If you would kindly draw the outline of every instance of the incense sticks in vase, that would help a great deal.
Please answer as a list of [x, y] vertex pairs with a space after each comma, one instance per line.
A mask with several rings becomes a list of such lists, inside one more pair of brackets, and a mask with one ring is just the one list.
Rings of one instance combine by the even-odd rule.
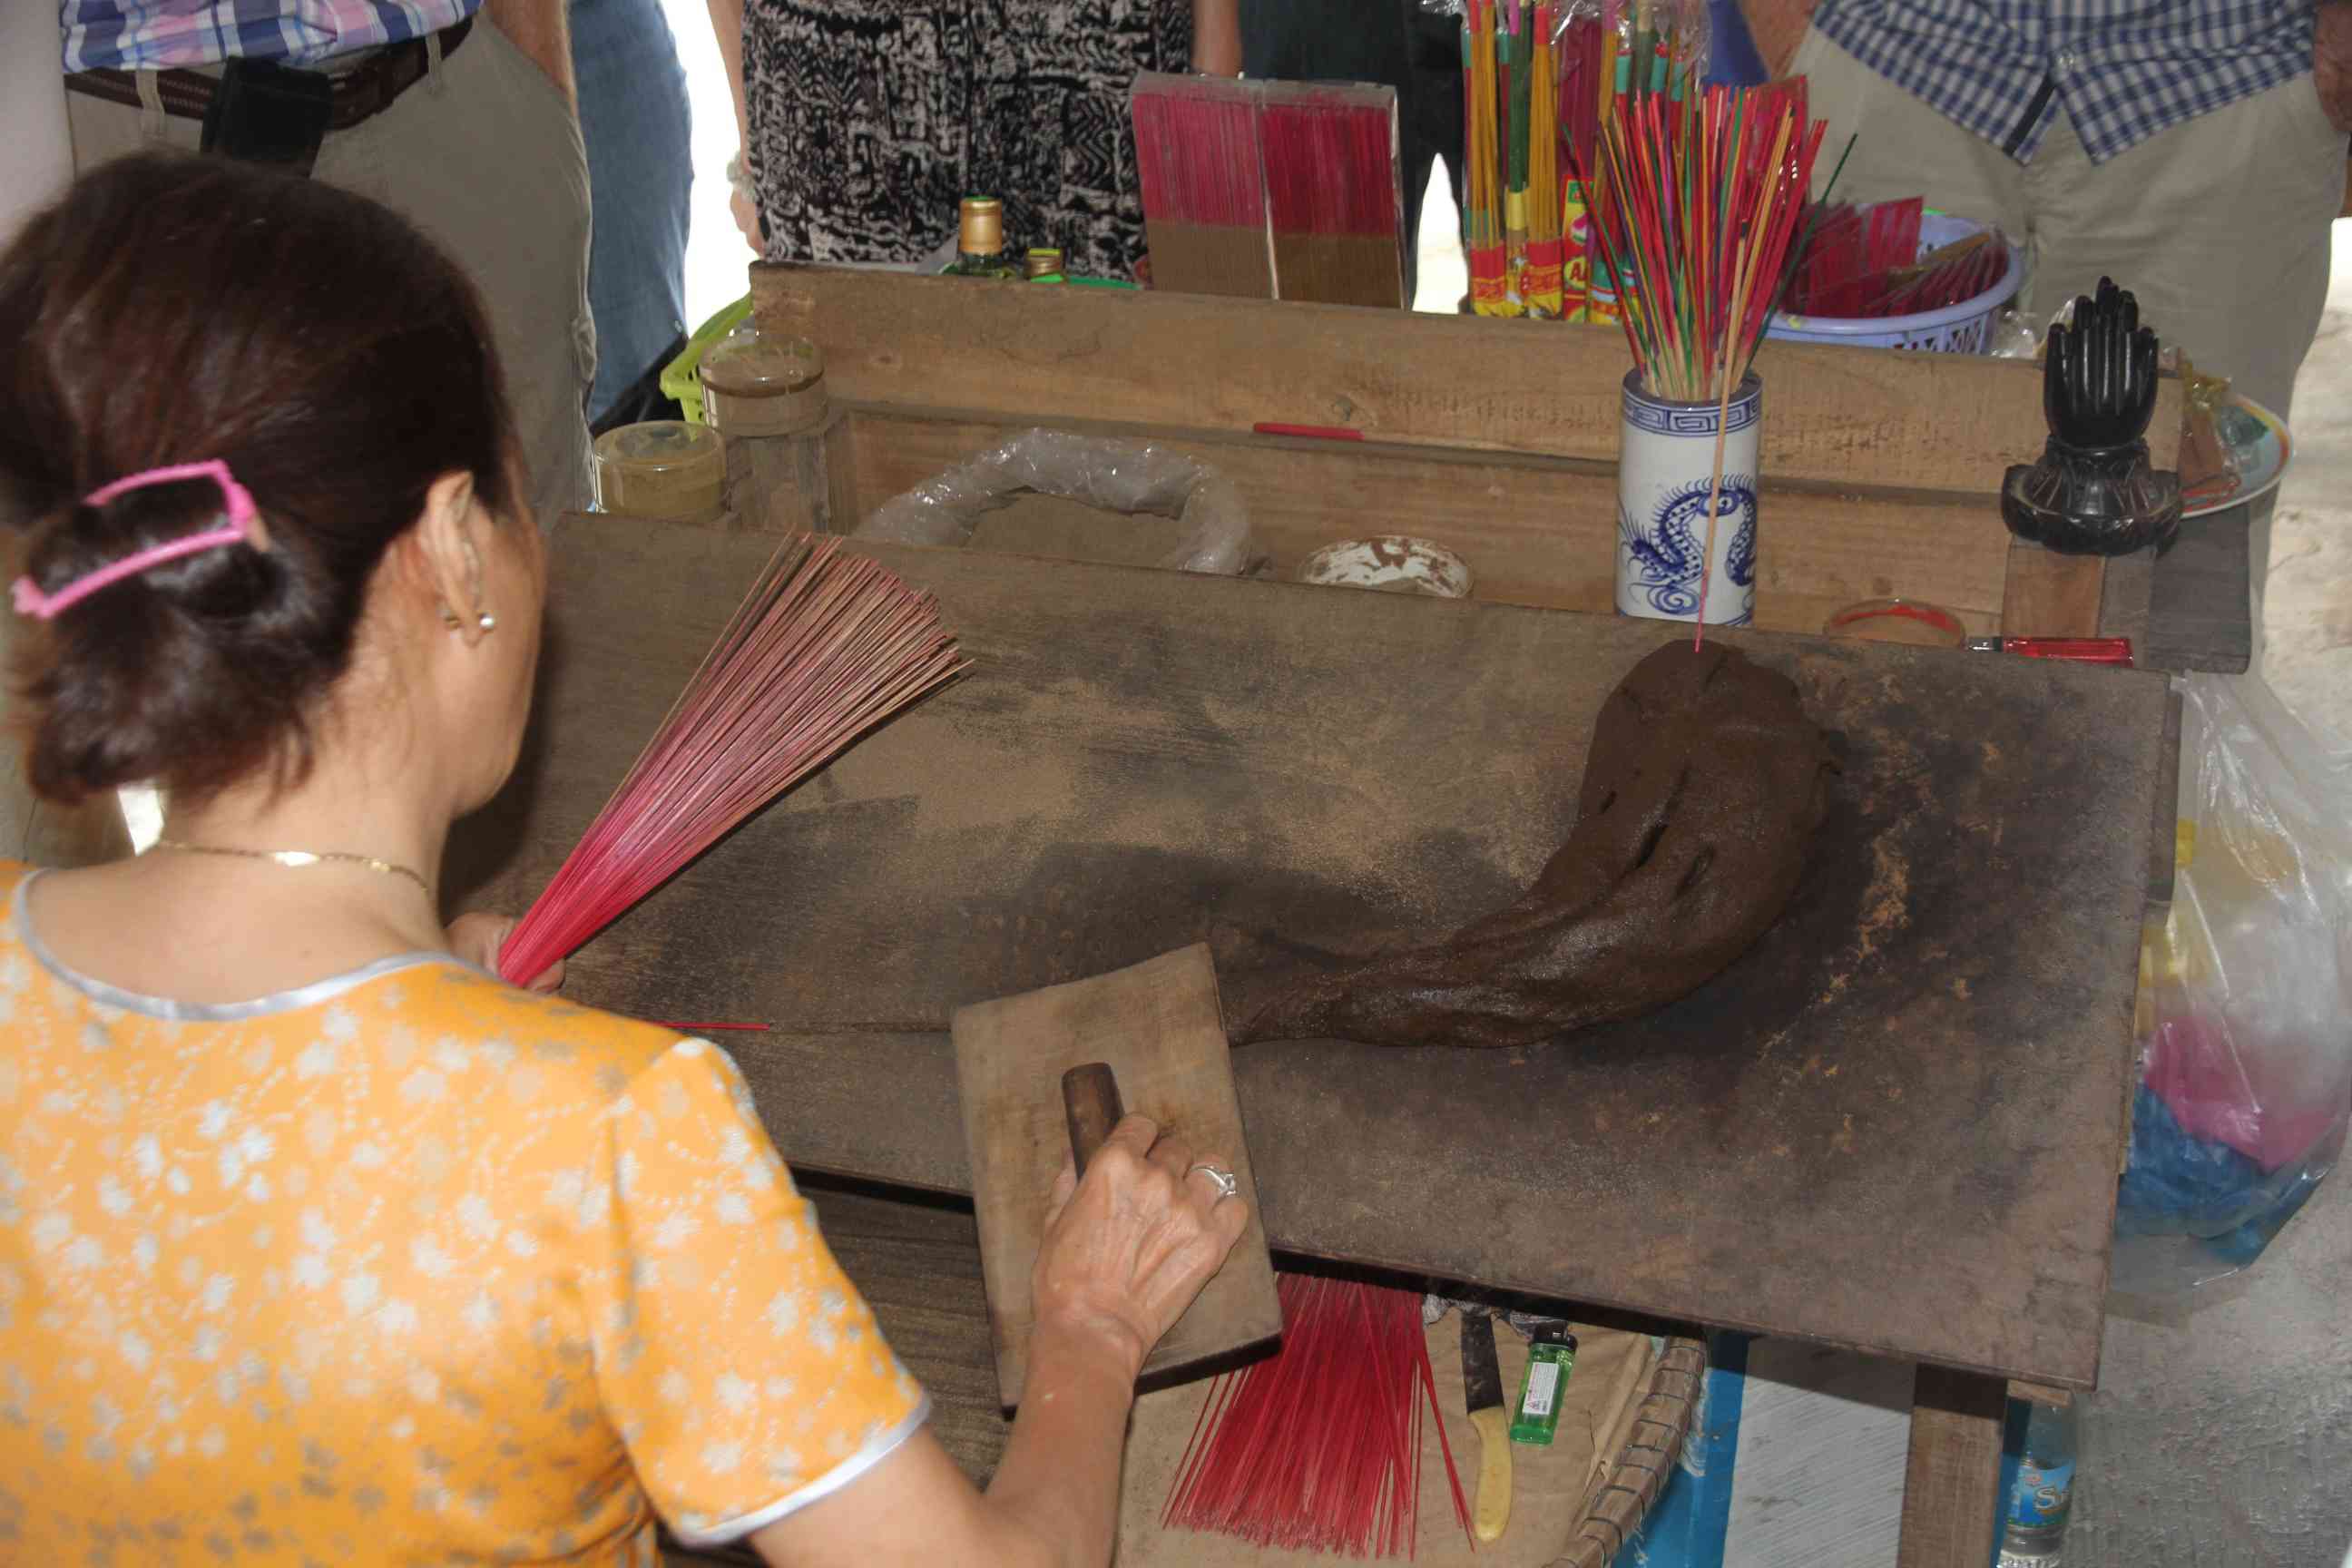
[[1759, 88], [1712, 88], [1676, 102], [1660, 96], [1616, 100], [1597, 141], [1598, 170], [1608, 197], [1595, 212], [1594, 239], [1611, 273], [1631, 286], [1621, 322], [1648, 395], [1675, 402], [1717, 401], [1739, 384], [1762, 339], [1808, 199], [1812, 167], [1826, 125], [1807, 119], [1804, 82], [1800, 79]]

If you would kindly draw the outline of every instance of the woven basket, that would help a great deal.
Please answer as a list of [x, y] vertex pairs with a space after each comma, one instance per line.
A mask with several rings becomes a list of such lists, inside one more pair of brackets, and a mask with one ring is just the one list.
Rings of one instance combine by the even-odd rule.
[[1646, 1394], [1621, 1423], [1615, 1466], [1585, 1498], [1582, 1518], [1566, 1550], [1551, 1568], [1608, 1568], [1664, 1491], [1693, 1426], [1706, 1370], [1706, 1347], [1696, 1339], [1670, 1338], [1651, 1372]]

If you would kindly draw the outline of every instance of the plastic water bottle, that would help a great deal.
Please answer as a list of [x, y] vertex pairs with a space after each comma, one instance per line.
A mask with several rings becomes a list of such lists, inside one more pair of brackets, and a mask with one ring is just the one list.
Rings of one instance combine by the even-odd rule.
[[2070, 1512], [2076, 1460], [2078, 1419], [2074, 1406], [2035, 1404], [2030, 1408], [2024, 1448], [2008, 1505], [1998, 1568], [2060, 1568]]

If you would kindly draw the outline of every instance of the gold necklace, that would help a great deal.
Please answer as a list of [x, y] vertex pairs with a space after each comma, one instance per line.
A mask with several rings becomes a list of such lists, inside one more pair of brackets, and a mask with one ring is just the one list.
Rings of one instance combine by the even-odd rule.
[[324, 864], [345, 864], [362, 868], [373, 872], [405, 878], [431, 897], [432, 887], [421, 874], [409, 868], [371, 856], [341, 852], [315, 852], [300, 850], [259, 850], [201, 845], [178, 840], [157, 839], [155, 848], [191, 854], [264, 860], [290, 868], [304, 868]]

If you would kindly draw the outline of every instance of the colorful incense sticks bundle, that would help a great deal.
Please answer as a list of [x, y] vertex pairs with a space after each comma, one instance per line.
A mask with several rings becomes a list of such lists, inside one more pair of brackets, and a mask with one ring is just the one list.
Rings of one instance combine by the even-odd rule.
[[1706, 50], [1706, 0], [1462, 0], [1466, 163], [1464, 221], [1474, 309], [1487, 315], [1582, 318], [1587, 279], [1609, 271], [1589, 254], [1585, 214], [1603, 195], [1584, 178], [1561, 179], [1561, 165], [1595, 171], [1598, 131], [1620, 101], [1661, 98], [1675, 105], [1693, 96]]
[[1647, 394], [1682, 403], [1727, 399], [1747, 374], [1780, 293], [1808, 198], [1812, 167], [1826, 125], [1807, 120], [1805, 85], [1799, 79], [1759, 88], [1712, 88], [1675, 103], [1661, 96], [1617, 100], [1598, 138], [1596, 176], [1605, 184], [1605, 198], [1594, 213], [1594, 237], [1605, 265], [1624, 288], [1621, 322]]
[[1465, 174], [1463, 220], [1473, 310], [1479, 315], [1498, 316], [1515, 313], [1508, 307], [1508, 264], [1506, 239], [1505, 195], [1506, 172], [1502, 164], [1503, 142], [1497, 125], [1501, 70], [1493, 0], [1466, 0], [1463, 37], [1465, 117]]
[[524, 984], [565, 957], [754, 813], [892, 715], [940, 687], [967, 666], [940, 619], [936, 602], [869, 559], [842, 555], [840, 540], [791, 537], [775, 552], [656, 732], [505, 945], [499, 962], [504, 978]]
[[1279, 1278], [1285, 1331], [1279, 1353], [1214, 1380], [1181, 1462], [1161, 1521], [1162, 1526], [1216, 1532], [1285, 1550], [1389, 1557], [1412, 1553], [1416, 1541], [1423, 1406], [1438, 1432], [1458, 1522], [1467, 1529], [1467, 1505], [1437, 1408], [1419, 1294], [1375, 1286], [1286, 1273]]

